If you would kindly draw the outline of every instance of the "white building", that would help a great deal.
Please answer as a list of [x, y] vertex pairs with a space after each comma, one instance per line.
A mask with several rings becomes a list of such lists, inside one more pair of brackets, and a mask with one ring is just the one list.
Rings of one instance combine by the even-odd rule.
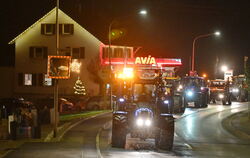
[[[37, 95], [42, 97], [54, 94], [53, 93], [53, 83], [50, 79], [46, 77], [47, 69], [47, 59], [48, 55], [56, 55], [56, 27], [55, 23], [56, 19], [56, 7], [33, 24], [19, 35], [9, 42], [9, 44], [15, 44], [15, 53], [14, 88], [13, 92], [15, 96], [32, 96]], [[100, 88], [98, 80], [99, 62], [100, 59], [99, 54], [102, 44], [99, 40], [62, 11], [59, 8], [59, 13], [60, 51], [60, 55], [72, 56], [72, 59], [76, 59], [81, 62], [81, 69], [79, 75], [85, 85], [87, 92], [91, 95], [98, 95]], [[59, 81], [59, 95], [70, 95], [74, 94], [74, 86], [78, 76], [78, 73], [71, 72], [71, 76], [70, 79], [62, 80]]]

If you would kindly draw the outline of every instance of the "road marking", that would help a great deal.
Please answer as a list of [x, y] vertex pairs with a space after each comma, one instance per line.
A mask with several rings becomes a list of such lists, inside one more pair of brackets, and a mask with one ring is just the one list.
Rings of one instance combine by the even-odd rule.
[[[104, 113], [98, 114], [93, 116], [81, 119], [75, 123], [66, 128], [58, 138], [57, 141], [61, 141], [61, 140], [65, 134], [66, 133], [72, 128], [77, 125], [81, 123], [90, 119], [95, 118], [99, 116], [104, 115], [109, 113], [111, 112], [106, 112]], [[53, 129], [47, 136], [44, 140], [44, 142], [48, 142], [51, 141], [52, 137], [53, 139]], [[67, 123], [63, 124], [62, 126], [58, 127], [58, 130], [65, 128], [66, 125], [67, 127]]]
[[193, 147], [189, 144], [188, 144], [186, 140], [180, 136], [175, 132], [174, 134], [175, 136], [180, 138], [184, 143], [184, 145], [188, 147], [188, 149], [193, 150]]
[[100, 134], [102, 130], [102, 128], [100, 128], [96, 136], [96, 148], [98, 156], [98, 158], [103, 158], [102, 154], [101, 156], [100, 147]]
[[191, 150], [193, 150], [193, 147], [187, 143], [184, 143], [185, 147], [186, 146]]

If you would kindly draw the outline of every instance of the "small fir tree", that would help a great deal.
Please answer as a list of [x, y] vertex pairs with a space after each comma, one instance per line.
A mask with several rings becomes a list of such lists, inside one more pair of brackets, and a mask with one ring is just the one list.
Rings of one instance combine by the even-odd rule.
[[84, 86], [82, 81], [81, 81], [79, 77], [78, 78], [75, 84], [74, 88], [75, 92], [74, 93], [78, 95], [86, 95], [86, 91], [85, 86]]

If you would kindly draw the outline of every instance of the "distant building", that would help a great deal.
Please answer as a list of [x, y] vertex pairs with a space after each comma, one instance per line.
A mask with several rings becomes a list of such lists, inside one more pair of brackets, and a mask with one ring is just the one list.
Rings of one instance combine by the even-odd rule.
[[[15, 62], [14, 75], [13, 94], [16, 96], [32, 96], [36, 95], [40, 97], [49, 96], [53, 95], [53, 83], [52, 79], [48, 78], [46, 74], [47, 72], [47, 61], [48, 55], [56, 55], [56, 27], [55, 23], [56, 19], [56, 9], [54, 8], [48, 13], [12, 40], [8, 44], [15, 44]], [[98, 95], [100, 91], [100, 82], [98, 78], [100, 56], [99, 55], [100, 49], [103, 44], [95, 37], [62, 11], [59, 8], [59, 22], [60, 44], [60, 55], [67, 56], [72, 56], [72, 59], [81, 62], [81, 66], [80, 73], [72, 72], [70, 79], [62, 80], [59, 81], [59, 95], [74, 95], [74, 86], [77, 79], [78, 75], [83, 82], [89, 95]]]

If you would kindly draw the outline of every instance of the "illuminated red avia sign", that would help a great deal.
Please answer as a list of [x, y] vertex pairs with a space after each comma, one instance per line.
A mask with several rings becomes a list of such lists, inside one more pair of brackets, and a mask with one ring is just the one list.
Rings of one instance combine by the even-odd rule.
[[[111, 64], [114, 65], [124, 65], [125, 63], [129, 65], [147, 65], [163, 67], [174, 66], [181, 66], [182, 64], [181, 59], [169, 58], [157, 58], [149, 56], [147, 57], [143, 57], [129, 58], [126, 60], [123, 58], [111, 58]], [[102, 61], [102, 65], [109, 65], [109, 60], [108, 58], [104, 58]]]

